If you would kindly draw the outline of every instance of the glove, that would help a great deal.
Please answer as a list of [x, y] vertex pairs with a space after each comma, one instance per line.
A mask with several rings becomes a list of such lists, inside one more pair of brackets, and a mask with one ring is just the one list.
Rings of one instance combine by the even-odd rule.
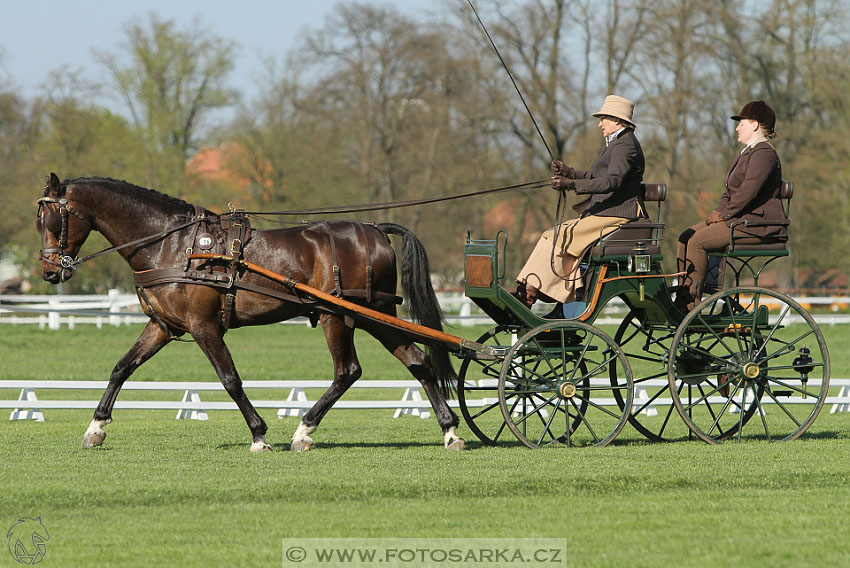
[[551, 184], [554, 190], [576, 190], [576, 182], [573, 180], [562, 176], [556, 175], [551, 178]]
[[710, 212], [705, 221], [707, 225], [709, 225], [723, 221], [721, 214], [717, 211]]
[[551, 168], [554, 175], [559, 176], [566, 177], [571, 179], [575, 179], [576, 170], [573, 168], [564, 164], [564, 162], [557, 160], [553, 160], [551, 164]]

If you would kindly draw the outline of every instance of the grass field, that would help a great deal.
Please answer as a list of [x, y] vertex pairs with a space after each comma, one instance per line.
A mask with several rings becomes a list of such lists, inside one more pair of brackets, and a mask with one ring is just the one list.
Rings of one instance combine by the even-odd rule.
[[[470, 440], [468, 452], [444, 452], [436, 421], [406, 417], [394, 421], [389, 411], [331, 411], [316, 434], [316, 450], [302, 454], [280, 451], [252, 456], [248, 430], [238, 412], [212, 412], [208, 422], [176, 421], [172, 411], [116, 411], [104, 447], [86, 451], [79, 448], [90, 411], [48, 410], [46, 423], [0, 420], [0, 535], [19, 518], [40, 516], [51, 536], [42, 566], [281, 566], [283, 539], [323, 537], [554, 537], [567, 539], [568, 566], [850, 566], [850, 542], [845, 531], [850, 521], [850, 413], [829, 414], [827, 407], [803, 439], [783, 444], [749, 440], [713, 447], [700, 442], [649, 444], [628, 425], [613, 444], [605, 448], [558, 448], [533, 452], [517, 445], [489, 449], [476, 443], [465, 427], [460, 432]], [[31, 326], [0, 326], [0, 379], [104, 379], [140, 331], [140, 327], [43, 331]], [[321, 332], [294, 325], [230, 331], [227, 337], [243, 379], [328, 379], [331, 364]], [[172, 344], [137, 372], [134, 380], [216, 380], [207, 361], [193, 344]], [[405, 370], [372, 340], [360, 335], [358, 346], [367, 379], [408, 379]], [[824, 328], [831, 349], [833, 377], [850, 377], [850, 359], [842, 347], [850, 342], [850, 328]], [[272, 409], [260, 411], [269, 424], [269, 442], [284, 451], [298, 418], [278, 419]], [[18, 565], [10, 555], [0, 550], [0, 567]], [[459, 329], [454, 332], [474, 339], [481, 329]], [[17, 392], [0, 391], [5, 398], [17, 398]]]

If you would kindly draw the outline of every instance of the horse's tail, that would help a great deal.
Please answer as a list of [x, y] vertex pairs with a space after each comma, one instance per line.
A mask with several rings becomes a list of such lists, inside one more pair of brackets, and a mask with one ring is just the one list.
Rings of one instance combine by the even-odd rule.
[[[380, 223], [379, 227], [387, 234], [403, 235], [402, 250], [401, 281], [403, 293], [408, 305], [408, 309], [413, 320], [417, 323], [442, 332], [442, 325], [445, 321], [438, 300], [431, 284], [429, 263], [426, 251], [417, 236], [407, 228], [393, 223]], [[426, 345], [425, 349], [441, 389], [447, 395], [453, 390], [457, 377], [451, 363], [448, 350], [445, 344], [437, 343], [433, 345]]]

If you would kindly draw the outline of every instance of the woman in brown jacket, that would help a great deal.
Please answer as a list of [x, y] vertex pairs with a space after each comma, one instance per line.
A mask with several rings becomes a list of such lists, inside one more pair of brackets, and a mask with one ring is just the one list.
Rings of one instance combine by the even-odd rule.
[[[687, 229], [680, 235], [677, 250], [678, 270], [685, 273], [675, 301], [678, 306], [689, 310], [701, 299], [708, 262], [708, 252], [724, 251], [730, 245], [730, 228], [734, 220], [759, 224], [758, 225], [736, 224], [736, 243], [745, 244], [761, 243], [763, 238], [785, 235], [786, 225], [765, 226], [764, 223], [788, 221], [779, 197], [782, 177], [781, 163], [775, 150], [768, 140], [774, 138], [775, 114], [772, 108], [763, 101], [752, 101], [747, 103], [739, 114], [730, 118], [738, 122], [736, 129], [738, 141], [746, 146], [733, 161], [725, 180], [725, 190], [718, 204], [705, 220]], [[738, 239], [737, 234], [745, 235]]]

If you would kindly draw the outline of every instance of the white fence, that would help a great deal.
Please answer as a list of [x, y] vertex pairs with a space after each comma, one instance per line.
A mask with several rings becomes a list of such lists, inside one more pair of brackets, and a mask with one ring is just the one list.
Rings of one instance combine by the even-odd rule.
[[[115, 409], [177, 410], [176, 419], [207, 420], [209, 410], [237, 410], [236, 404], [231, 401], [201, 401], [201, 392], [224, 392], [223, 386], [216, 382], [173, 382], [127, 381], [121, 390], [183, 392], [182, 399], [126, 401], [118, 400], [115, 404]], [[99, 400], [38, 400], [36, 391], [51, 390], [95, 390], [100, 394], [107, 386], [107, 381], [13, 380], [2, 380], [0, 389], [21, 389], [17, 400], [0, 399], [0, 408], [12, 409], [10, 420], [27, 420], [45, 421], [44, 409], [95, 409]], [[394, 418], [406, 415], [430, 418], [430, 402], [422, 396], [420, 383], [412, 380], [366, 380], [355, 382], [351, 388], [394, 389], [403, 393], [400, 399], [338, 401], [333, 408], [348, 409], [385, 409], [394, 411]], [[252, 404], [257, 408], [278, 408], [277, 417], [301, 416], [316, 403], [308, 399], [305, 391], [309, 389], [328, 389], [331, 381], [281, 381], [270, 380], [266, 381], [243, 381], [245, 390], [264, 389], [283, 389], [289, 391], [285, 400], [253, 400]], [[850, 379], [838, 378], [830, 380], [830, 386], [841, 387], [837, 396], [826, 396], [825, 405], [831, 405], [830, 413], [850, 412]], [[645, 388], [655, 388], [668, 384], [665, 380], [643, 381], [636, 391], [634, 405], [639, 407], [649, 400]], [[492, 398], [466, 399], [466, 407], [475, 408], [494, 404], [498, 399]], [[612, 406], [618, 403], [612, 399], [595, 399], [596, 404]], [[672, 404], [672, 399], [655, 399], [655, 405], [665, 407]], [[642, 411], [649, 415], [657, 411], [652, 405]], [[493, 386], [493, 379], [485, 379], [480, 386]], [[449, 400], [449, 405], [457, 409], [457, 400]], [[816, 386], [820, 383], [813, 379], [809, 385]], [[762, 403], [771, 404], [772, 400], [766, 399]]]
[[[44, 409], [96, 409], [100, 395], [107, 385], [107, 381], [15, 380], [0, 380], [0, 389], [21, 389], [17, 400], [0, 399], [0, 408], [13, 409], [9, 420], [31, 419], [44, 422]], [[238, 410], [237, 404], [231, 401], [218, 402], [201, 400], [201, 392], [225, 392], [220, 382], [174, 382], [128, 381], [122, 386], [122, 391], [170, 391], [183, 392], [182, 399], [162, 400], [116, 401], [115, 409], [134, 409], [177, 410], [176, 419], [208, 420], [207, 410]], [[413, 380], [366, 380], [355, 382], [350, 389], [394, 389], [402, 393], [400, 399], [338, 401], [333, 408], [350, 409], [393, 409], [395, 418], [406, 415], [430, 418], [430, 402], [422, 395], [420, 382]], [[305, 391], [309, 389], [327, 390], [332, 381], [308, 380], [268, 380], [264, 381], [243, 381], [243, 388], [249, 391], [257, 389], [283, 389], [289, 391], [285, 400], [251, 400], [255, 408], [278, 408], [278, 417], [301, 416], [315, 404], [316, 400], [309, 400]], [[98, 400], [38, 400], [36, 392], [45, 390], [89, 390], [98, 391]], [[475, 407], [489, 403], [486, 398], [475, 401], [467, 401], [467, 406]], [[449, 405], [456, 408], [458, 404], [456, 400], [449, 400]]]
[[[116, 290], [110, 290], [107, 295], [0, 295], [0, 323], [13, 324], [37, 324], [40, 328], [59, 329], [63, 324], [72, 329], [79, 324], [94, 324], [99, 328], [105, 324], [117, 326], [133, 323], [146, 323], [149, 318], [140, 311], [138, 297], [134, 294], [126, 294]], [[464, 326], [471, 325], [493, 323], [473, 303], [460, 292], [438, 293], [438, 298], [448, 321]], [[309, 324], [307, 318], [296, 318], [286, 323]]]
[[[115, 326], [146, 322], [149, 318], [141, 312], [136, 294], [124, 294], [117, 290], [111, 290], [105, 295], [0, 295], [0, 323], [13, 324], [38, 324], [40, 328], [59, 329], [62, 324], [72, 328], [79, 324], [95, 324], [99, 329], [104, 323]], [[453, 324], [463, 326], [494, 323], [473, 302], [459, 291], [438, 292], [438, 298], [448, 321]], [[819, 297], [794, 297], [804, 308], [827, 307], [834, 313], [813, 315], [818, 325], [850, 324], [850, 314], [843, 313], [850, 304], [850, 297], [836, 296]], [[605, 307], [594, 323], [619, 325], [626, 310], [625, 305], [615, 297]], [[306, 318], [297, 318], [288, 323], [307, 324]], [[537, 309], [546, 312], [550, 306], [539, 304]]]
[[149, 318], [140, 311], [138, 297], [134, 294], [126, 294], [112, 288], [106, 295], [0, 295], [0, 323], [19, 324], [38, 324], [40, 328], [59, 329], [62, 323], [73, 329], [76, 324], [94, 324], [99, 328], [105, 323], [115, 326], [124, 324], [146, 322]]

